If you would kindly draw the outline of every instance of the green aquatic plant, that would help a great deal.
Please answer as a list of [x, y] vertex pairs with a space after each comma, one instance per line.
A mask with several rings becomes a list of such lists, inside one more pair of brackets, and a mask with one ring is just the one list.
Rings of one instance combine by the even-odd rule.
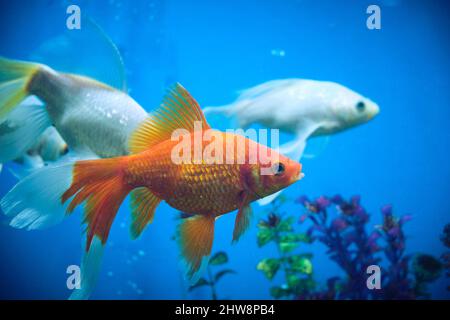
[[428, 254], [416, 254], [412, 262], [412, 271], [414, 275], [415, 279], [415, 286], [414, 288], [416, 297], [430, 298], [430, 295], [427, 290], [427, 285], [432, 282], [436, 280], [441, 276], [443, 268], [443, 264], [436, 258]]
[[276, 201], [266, 220], [261, 220], [258, 224], [257, 243], [260, 248], [271, 243], [275, 244], [279, 256], [263, 259], [258, 263], [256, 268], [264, 274], [267, 279], [271, 280], [280, 272], [284, 272], [285, 283], [280, 286], [273, 286], [270, 290], [271, 295], [276, 299], [285, 298], [292, 298], [307, 291], [315, 289], [315, 283], [313, 276], [312, 254], [304, 253], [298, 253], [298, 248], [301, 243], [309, 243], [310, 239], [305, 233], [296, 233], [293, 226], [296, 221], [295, 217], [283, 217], [276, 212], [279, 207], [281, 201]]
[[216, 286], [218, 281], [224, 276], [228, 274], [235, 274], [236, 272], [231, 269], [223, 269], [219, 271], [214, 274], [212, 269], [217, 266], [225, 265], [228, 261], [228, 256], [225, 252], [221, 251], [213, 255], [210, 259], [207, 266], [207, 273], [206, 271], [207, 278], [200, 278], [197, 283], [189, 288], [189, 291], [202, 287], [206, 286], [210, 287], [211, 293], [211, 300], [218, 300], [217, 290]]
[[[446, 278], [449, 279], [450, 277], [450, 250], [448, 250], [446, 252], [441, 255], [441, 262], [442, 262], [445, 273]], [[441, 236], [441, 240], [444, 245], [445, 246], [449, 249], [450, 249], [450, 224], [449, 222], [444, 228], [443, 234]], [[446, 290], [450, 291], [450, 285], [448, 285]]]

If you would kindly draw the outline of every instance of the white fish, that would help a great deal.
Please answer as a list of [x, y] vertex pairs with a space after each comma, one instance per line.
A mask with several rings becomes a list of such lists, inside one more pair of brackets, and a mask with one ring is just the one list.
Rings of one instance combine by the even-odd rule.
[[[35, 56], [40, 61], [56, 60], [55, 65], [62, 70], [69, 69], [70, 73], [59, 72], [44, 64], [9, 60], [0, 57], [0, 164], [18, 158], [28, 151], [35, 156], [32, 148], [36, 147], [48, 157], [56, 159], [55, 149], [61, 142], [60, 137], [66, 142], [71, 150], [88, 157], [110, 157], [128, 154], [127, 142], [130, 134], [147, 116], [147, 112], [125, 92], [124, 70], [121, 56], [115, 46], [93, 22], [87, 21], [75, 40], [60, 36], [44, 44]], [[58, 54], [63, 58], [61, 63], [57, 58]], [[87, 41], [89, 46], [83, 45], [82, 41]], [[29, 100], [35, 98], [29, 104], [25, 99]], [[53, 129], [47, 129], [53, 125], [57, 131]]]
[[68, 146], [51, 123], [44, 106], [36, 97], [32, 96], [26, 99], [8, 115], [7, 119], [0, 124], [0, 162], [6, 162], [11, 160], [15, 160], [19, 163], [24, 164], [26, 168], [35, 169], [43, 166], [46, 161], [55, 161], [68, 152]]
[[[113, 157], [128, 154], [128, 141], [132, 133], [147, 117], [147, 112], [124, 91], [123, 72], [116, 73], [118, 69], [123, 71], [123, 67], [111, 68], [110, 55], [98, 50], [96, 64], [92, 68], [104, 70], [105, 77], [95, 77], [107, 83], [101, 82], [83, 73], [67, 73], [59, 72], [45, 64], [10, 60], [0, 57], [0, 157], [4, 152], [5, 158], [14, 159], [13, 155], [20, 155], [22, 151], [39, 145], [39, 139], [52, 124], [77, 157], [91, 158], [96, 157]], [[83, 258], [81, 267], [82, 279], [82, 287], [72, 292], [71, 299], [85, 298], [91, 293], [97, 274], [96, 270], [102, 255], [102, 245], [97, 241]], [[25, 105], [21, 103], [29, 96], [35, 96], [43, 103], [39, 105], [35, 104]], [[80, 54], [72, 59], [73, 63], [84, 58], [91, 59], [89, 54]], [[41, 219], [31, 229], [41, 229], [48, 221]], [[24, 207], [25, 212], [22, 218], [30, 218], [36, 213]], [[13, 219], [10, 224], [14, 227], [21, 228], [20, 219]], [[113, 59], [121, 64], [121, 59], [114, 46]], [[11, 118], [22, 120], [23, 125], [13, 126]], [[44, 136], [44, 145], [54, 140]], [[45, 191], [46, 195], [55, 186], [47, 186]], [[46, 147], [40, 149], [45, 154], [51, 156]], [[88, 46], [95, 46], [99, 42], [91, 41]], [[49, 213], [57, 209], [49, 206]], [[49, 168], [58, 170], [59, 166], [52, 166]], [[61, 47], [50, 46], [50, 49]], [[19, 153], [16, 148], [22, 148]], [[23, 194], [26, 198], [31, 195]]]
[[[40, 98], [45, 104], [45, 112], [27, 112], [22, 119], [31, 123], [41, 123], [37, 120], [48, 116], [47, 120], [40, 121], [47, 124], [49, 119], [72, 150], [95, 154], [100, 157], [110, 157], [128, 154], [127, 142], [130, 134], [147, 116], [145, 110], [124, 92], [111, 87], [88, 77], [72, 74], [61, 73], [41, 64], [9, 60], [0, 58], [0, 119], [0, 124], [7, 123], [9, 114], [27, 96], [34, 95]], [[29, 125], [28, 130], [29, 135], [37, 137], [30, 132], [33, 128]], [[42, 126], [35, 126], [42, 130]]]
[[[226, 106], [205, 108], [204, 113], [217, 113], [232, 117], [236, 117], [240, 128], [246, 128], [254, 124], [260, 124], [269, 128], [278, 129], [283, 132], [294, 134], [296, 138], [280, 147], [281, 153], [295, 160], [299, 160], [303, 153], [308, 138], [316, 136], [327, 136], [356, 126], [365, 123], [378, 114], [379, 108], [376, 103], [344, 86], [334, 82], [298, 79], [283, 79], [270, 81], [243, 91], [234, 102]], [[259, 201], [262, 206], [270, 202], [279, 194], [275, 194]]]
[[54, 126], [48, 126], [38, 139], [36, 144], [31, 147], [28, 151], [29, 154], [36, 154], [40, 156], [44, 162], [50, 161], [54, 161], [58, 160], [61, 156], [66, 154], [68, 151], [68, 147], [66, 143], [60, 135]]

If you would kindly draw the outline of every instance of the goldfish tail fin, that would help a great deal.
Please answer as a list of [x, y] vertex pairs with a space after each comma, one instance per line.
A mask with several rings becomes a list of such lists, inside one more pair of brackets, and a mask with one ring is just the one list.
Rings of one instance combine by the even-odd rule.
[[100, 272], [101, 264], [103, 253], [104, 245], [99, 237], [95, 236], [93, 237], [89, 250], [84, 252], [84, 255], [82, 261], [80, 273], [81, 277], [80, 286], [73, 291], [68, 300], [84, 300], [88, 299], [92, 292], [97, 281], [98, 276]]
[[197, 216], [190, 217], [183, 220], [179, 227], [179, 233], [180, 237], [179, 240], [181, 248], [181, 253], [185, 261], [187, 269], [187, 277], [193, 282], [195, 282], [195, 278], [200, 275], [198, 271], [202, 269], [201, 266], [208, 261], [212, 246], [214, 234], [214, 229], [215, 217], [211, 215], [195, 215]]
[[102, 249], [107, 239], [114, 218], [122, 202], [130, 191], [131, 187], [124, 183], [121, 157], [111, 159], [84, 160], [55, 167], [46, 167], [31, 174], [22, 180], [0, 201], [0, 205], [6, 215], [12, 217], [11, 225], [18, 228], [39, 229], [56, 223], [73, 211], [79, 205], [85, 202], [84, 220], [87, 224], [87, 234], [86, 253], [83, 261], [81, 289], [73, 293], [72, 298], [87, 298], [93, 289], [99, 271]]
[[29, 94], [27, 88], [29, 83], [40, 67], [40, 65], [35, 63], [12, 60], [0, 57], [0, 123], [3, 122], [5, 117]]
[[1, 199], [0, 205], [5, 215], [10, 218], [10, 225], [16, 228], [29, 230], [46, 228], [63, 220], [66, 215], [64, 207], [61, 202], [61, 196], [72, 183], [72, 176], [73, 164], [69, 164], [58, 166], [46, 167], [35, 171], [22, 179]]
[[80, 288], [75, 290], [72, 294], [69, 299], [88, 299], [94, 288], [100, 271], [103, 249], [108, 237], [111, 226], [121, 204], [128, 194], [133, 189], [125, 182], [122, 158], [87, 160], [76, 162], [74, 166], [72, 184], [63, 195], [61, 199], [62, 203], [70, 202], [67, 209], [68, 214], [81, 204], [85, 202], [84, 211], [84, 221], [87, 225], [87, 232], [86, 247], [81, 269], [81, 281]]
[[5, 162], [17, 159], [26, 153], [32, 147], [47, 128], [51, 126], [51, 122], [45, 109], [38, 99], [33, 97], [31, 97], [24, 101], [7, 116], [4, 122], [0, 123], [0, 162]]
[[92, 240], [96, 235], [105, 243], [107, 239], [111, 225], [121, 204], [128, 194], [133, 189], [125, 182], [122, 158], [87, 160], [75, 162], [73, 169], [73, 176], [71, 185], [64, 193], [61, 198], [62, 203], [70, 202], [66, 211], [70, 213], [77, 207], [85, 202], [84, 221], [87, 225], [87, 244], [86, 248], [88, 251]]

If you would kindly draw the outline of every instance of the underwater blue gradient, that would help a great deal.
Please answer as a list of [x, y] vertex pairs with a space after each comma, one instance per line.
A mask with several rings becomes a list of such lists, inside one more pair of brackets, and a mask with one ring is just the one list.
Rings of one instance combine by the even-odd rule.
[[[371, 213], [372, 225], [381, 223], [380, 207], [385, 204], [393, 204], [396, 214], [411, 214], [414, 219], [405, 226], [408, 253], [423, 252], [439, 255], [445, 250], [439, 239], [443, 226], [450, 221], [450, 86], [449, 7], [447, 1], [336, 1], [330, 0], [278, 1], [274, 0], [226, 1], [56, 1], [30, 0], [1, 2], [0, 7], [0, 55], [25, 60], [40, 44], [64, 30], [67, 5], [74, 3], [97, 22], [116, 43], [124, 58], [130, 93], [148, 112], [158, 105], [166, 87], [176, 81], [182, 83], [203, 106], [228, 104], [233, 101], [238, 91], [269, 80], [293, 77], [336, 81], [378, 102], [381, 112], [372, 122], [331, 137], [324, 151], [312, 159], [303, 160], [305, 179], [288, 188], [285, 194], [292, 199], [304, 194], [312, 198], [323, 194], [362, 195], [362, 205]], [[151, 299], [210, 298], [209, 290], [201, 289], [188, 293], [179, 265], [178, 248], [173, 238], [176, 232], [177, 212], [165, 204], [158, 207], [154, 221], [138, 240], [131, 241], [128, 230], [129, 210], [126, 200], [113, 224], [97, 288], [92, 299]], [[59, 225], [48, 230], [29, 232], [10, 228], [2, 215], [0, 223], [0, 299], [65, 299], [71, 293], [66, 287], [66, 267], [71, 264], [79, 264], [82, 248], [80, 217], [79, 211]], [[268, 299], [271, 283], [255, 268], [259, 260], [276, 255], [275, 245], [259, 249], [256, 244], [256, 221], [238, 244], [230, 245], [235, 213], [223, 217], [217, 221], [213, 251], [225, 250], [231, 259], [228, 266], [238, 272], [223, 278], [217, 288], [220, 298], [241, 299]], [[340, 271], [326, 256], [322, 245], [303, 245], [304, 252], [314, 252], [313, 264], [316, 280], [323, 282]], [[382, 12], [382, 30], [366, 29], [366, 7], [372, 3], [380, 4]], [[0, 175], [0, 197], [16, 182], [6, 167]], [[432, 286], [433, 298], [449, 298], [445, 280], [440, 280]], [[288, 214], [300, 216], [302, 207], [290, 201], [282, 209]], [[216, 117], [209, 119], [213, 126], [224, 127]], [[257, 216], [264, 216], [264, 210], [254, 205]], [[271, 54], [272, 50], [284, 50], [285, 56]], [[283, 278], [279, 275], [272, 282], [279, 285]]]

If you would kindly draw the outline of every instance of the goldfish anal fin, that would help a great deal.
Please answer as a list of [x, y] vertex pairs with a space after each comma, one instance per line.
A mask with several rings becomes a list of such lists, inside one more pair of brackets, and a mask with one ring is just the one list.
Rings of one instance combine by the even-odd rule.
[[131, 235], [133, 239], [137, 238], [141, 234], [145, 227], [153, 221], [155, 210], [161, 200], [157, 197], [147, 188], [143, 187], [135, 189], [131, 193], [131, 210], [132, 212]]
[[106, 242], [112, 223], [121, 204], [131, 189], [124, 181], [119, 158], [113, 158], [111, 159], [106, 159], [79, 161], [74, 166], [72, 184], [62, 196], [61, 199], [62, 203], [73, 197], [67, 209], [67, 213], [71, 212], [79, 205], [85, 202], [84, 213], [84, 221], [87, 225], [87, 239], [86, 250], [88, 251], [94, 235], [98, 236], [103, 244]]
[[249, 197], [245, 196], [239, 209], [236, 217], [234, 230], [233, 233], [233, 242], [235, 242], [239, 240], [243, 233], [247, 230], [250, 225], [250, 223], [252, 215], [252, 210], [249, 204]]
[[194, 123], [199, 120], [202, 126], [202, 130], [206, 130], [210, 128], [199, 105], [186, 89], [178, 83], [167, 93], [159, 109], [153, 112], [138, 128], [132, 135], [129, 142], [129, 148], [132, 153], [138, 153], [144, 151], [161, 142], [166, 140], [170, 140], [173, 132], [178, 129], [184, 129], [189, 132], [193, 132], [195, 128]]
[[214, 234], [214, 227], [215, 217], [212, 215], [197, 215], [193, 217], [184, 219], [179, 228], [181, 252], [186, 261], [188, 269], [188, 277], [192, 278], [199, 269], [204, 258], [209, 256], [211, 251]]

